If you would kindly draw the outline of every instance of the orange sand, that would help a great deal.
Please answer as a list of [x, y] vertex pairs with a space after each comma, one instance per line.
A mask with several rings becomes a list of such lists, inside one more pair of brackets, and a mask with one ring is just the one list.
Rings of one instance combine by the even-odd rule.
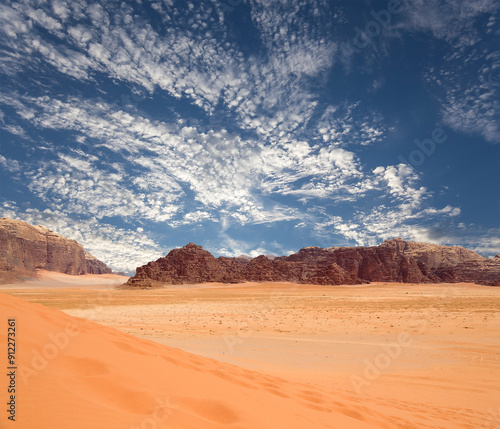
[[[0, 294], [0, 321], [15, 315], [18, 327], [18, 362], [37, 373], [18, 374], [18, 421], [16, 427], [0, 415], [0, 427], [39, 428], [209, 428], [213, 427], [252, 428], [495, 428], [500, 426], [500, 289], [473, 285], [375, 285], [348, 287], [300, 286], [289, 284], [197, 285], [150, 291], [117, 291], [94, 283], [91, 289], [82, 284], [68, 283], [64, 289], [9, 289], [4, 291], [108, 326], [99, 325], [5, 295]], [[0, 347], [6, 350], [6, 328], [0, 331]], [[64, 331], [69, 323], [80, 331], [74, 337]], [[43, 364], [43, 351], [55, 354]], [[173, 345], [198, 354], [194, 355], [168, 346]], [[5, 352], [0, 363], [5, 368]], [[42, 358], [32, 360], [40, 352]]]
[[102, 289], [105, 285], [109, 285], [109, 288], [113, 288], [117, 285], [122, 284], [127, 281], [128, 277], [114, 274], [106, 274], [98, 275], [94, 274], [76, 275], [69, 275], [57, 272], [45, 270], [38, 270], [36, 274], [37, 278], [32, 280], [11, 284], [4, 284], [0, 285], [0, 290], [7, 290], [19, 288], [25, 289], [38, 288], [65, 288], [73, 286], [78, 287], [90, 287], [98, 285]]

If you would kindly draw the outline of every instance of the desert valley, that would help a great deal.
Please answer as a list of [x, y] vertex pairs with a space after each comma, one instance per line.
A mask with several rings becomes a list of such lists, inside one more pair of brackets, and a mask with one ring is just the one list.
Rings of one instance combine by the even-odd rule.
[[[77, 244], [42, 228], [3, 218], [0, 226], [1, 262], [5, 281], [1, 287], [0, 314], [6, 328], [0, 332], [3, 368], [15, 366], [15, 422], [2, 415], [2, 427], [41, 428], [345, 428], [497, 428], [500, 423], [500, 295], [497, 259], [488, 260], [466, 249], [393, 241], [376, 248], [305, 249], [287, 258], [217, 259], [193, 243], [139, 269], [133, 278], [114, 273], [99, 264], [102, 274], [93, 273]], [[7, 320], [15, 320], [15, 365], [7, 361]], [[1, 400], [8, 405], [10, 396], [4, 388]], [[73, 252], [56, 252], [60, 246]]]
[[0, 429], [500, 429], [500, 0], [1, 0], [0, 5]]

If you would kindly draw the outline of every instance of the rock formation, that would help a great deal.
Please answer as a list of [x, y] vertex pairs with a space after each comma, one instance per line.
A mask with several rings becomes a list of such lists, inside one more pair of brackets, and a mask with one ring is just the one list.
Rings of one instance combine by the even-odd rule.
[[105, 274], [112, 273], [112, 269], [108, 268], [106, 264], [99, 260], [89, 252], [85, 250], [84, 256], [85, 254], [86, 266], [86, 273], [91, 274]]
[[432, 244], [415, 242], [408, 242], [399, 238], [395, 238], [382, 243], [380, 247], [396, 249], [401, 254], [412, 257], [419, 261], [424, 262], [428, 269], [432, 270], [441, 266], [457, 265], [464, 262], [475, 261], [483, 261], [485, 258], [473, 251], [459, 246], [449, 246]]
[[330, 284], [334, 280], [339, 284], [350, 284], [360, 282], [353, 278], [343, 269], [332, 263], [308, 263], [289, 261], [283, 258], [270, 259], [263, 255], [249, 260], [245, 258], [230, 258], [222, 257], [216, 258], [200, 246], [190, 243], [181, 249], [174, 249], [165, 257], [136, 269], [136, 275], [127, 281], [127, 286], [150, 287], [158, 286], [162, 283], [173, 284], [215, 282], [233, 283], [247, 281], [288, 281], [302, 283]]
[[440, 282], [470, 282], [488, 285], [500, 286], [500, 258], [498, 255], [492, 259], [486, 258], [472, 251], [459, 246], [447, 246], [424, 243], [410, 242], [409, 243], [399, 238], [390, 240], [384, 242], [380, 247], [388, 247], [397, 249], [399, 252], [416, 260], [417, 262], [426, 267], [427, 275], [431, 281]]
[[472, 251], [459, 247], [453, 247], [411, 242], [407, 242], [401, 239], [393, 239], [373, 247], [335, 247], [329, 248], [307, 247], [292, 255], [272, 258], [262, 255], [253, 259], [240, 257], [236, 258], [221, 257], [216, 258], [200, 246], [191, 243], [180, 249], [174, 249], [164, 257], [137, 268], [135, 276], [129, 279], [125, 286], [147, 288], [158, 287], [164, 284], [173, 284], [213, 282], [235, 283], [246, 281], [286, 281], [301, 283], [332, 285], [341, 284], [356, 284], [372, 282], [394, 282], [417, 283], [440, 282], [473, 282], [481, 284], [500, 285], [500, 257], [487, 259]]
[[352, 278], [367, 282], [377, 281], [378, 282], [423, 282], [428, 280], [417, 261], [400, 253], [395, 249], [380, 247], [356, 247], [334, 248], [322, 249], [318, 247], [311, 247], [302, 249], [297, 253], [285, 258], [290, 261], [307, 261], [310, 263], [314, 263], [326, 261], [330, 264], [334, 263], [345, 270]]
[[73, 240], [68, 239], [41, 226], [33, 226], [21, 221], [7, 218], [0, 218], [0, 269], [4, 274], [3, 279], [14, 277], [10, 274], [17, 272], [26, 275], [33, 275], [37, 269], [44, 269], [74, 275], [90, 273], [97, 274], [111, 273], [112, 272], [106, 265], [84, 250], [80, 244]]

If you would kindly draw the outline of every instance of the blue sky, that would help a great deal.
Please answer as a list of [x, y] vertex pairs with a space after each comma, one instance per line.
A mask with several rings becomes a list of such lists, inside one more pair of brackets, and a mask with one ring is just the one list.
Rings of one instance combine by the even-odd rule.
[[500, 96], [500, 4], [493, 0], [392, 0], [388, 1], [258, 0], [149, 1], [3, 0], [0, 6], [0, 181], [0, 214], [42, 225], [76, 240], [115, 270], [129, 271], [191, 241], [218, 255], [288, 254], [306, 246], [374, 245], [393, 237], [444, 244], [463, 245], [488, 256], [500, 253]]

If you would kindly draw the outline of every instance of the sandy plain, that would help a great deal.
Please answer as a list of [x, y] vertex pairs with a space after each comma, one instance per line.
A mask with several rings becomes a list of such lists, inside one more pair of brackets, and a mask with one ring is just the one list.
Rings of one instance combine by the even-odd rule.
[[[0, 427], [37, 428], [334, 428], [500, 428], [500, 288], [463, 284], [418, 285], [406, 284], [374, 284], [359, 286], [319, 286], [284, 283], [265, 283], [184, 285], [149, 291], [115, 290], [124, 278], [93, 276], [74, 277], [42, 272], [38, 281], [0, 287], [0, 314], [2, 321], [15, 316], [18, 325], [19, 359], [24, 370], [18, 377], [18, 425], [7, 425], [6, 414], [0, 417]], [[6, 329], [0, 331], [0, 346], [6, 349]], [[66, 330], [69, 323], [80, 333], [72, 337]], [[0, 364], [6, 368], [3, 355]]]

